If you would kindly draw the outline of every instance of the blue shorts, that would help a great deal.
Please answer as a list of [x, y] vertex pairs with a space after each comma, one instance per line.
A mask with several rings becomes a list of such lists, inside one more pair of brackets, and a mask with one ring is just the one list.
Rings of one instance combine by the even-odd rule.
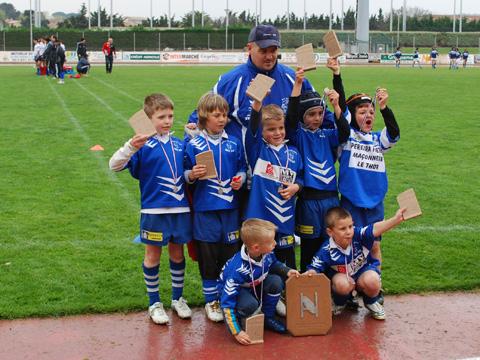
[[278, 233], [278, 232], [275, 234], [276, 248], [281, 249], [289, 248], [294, 247], [295, 243], [295, 239], [294, 234], [288, 234]]
[[[361, 227], [369, 225], [379, 221], [384, 221], [384, 205], [382, 200], [378, 205], [371, 209], [357, 207], [350, 202], [346, 197], [342, 197], [340, 202], [342, 207], [349, 211], [352, 216], [354, 222], [354, 226]], [[381, 236], [375, 239], [375, 241], [381, 241]]]
[[337, 197], [332, 197], [327, 199], [315, 200], [307, 200], [301, 199], [297, 202], [296, 209], [296, 234], [302, 238], [311, 239], [316, 239], [318, 238], [327, 239], [328, 237], [325, 230], [324, 221], [325, 215], [328, 210], [333, 207], [339, 206], [339, 201]]
[[142, 243], [151, 245], [166, 246], [170, 242], [177, 244], [187, 244], [192, 238], [191, 216], [189, 212], [185, 213], [167, 214], [141, 214], [140, 225], [140, 238]]
[[232, 244], [238, 242], [240, 238], [239, 232], [240, 228], [239, 212], [238, 209], [229, 209], [227, 210], [205, 211], [195, 212], [193, 216], [193, 231], [194, 239], [200, 241], [214, 243], [222, 242], [226, 244]]
[[[371, 270], [375, 272], [381, 277], [381, 273], [378, 269], [377, 263], [373, 262], [375, 263], [370, 263], [366, 264], [353, 275], [351, 276], [355, 282], [357, 282], [360, 276], [364, 273], [369, 270]], [[325, 273], [330, 280], [334, 277], [333, 276], [337, 274], [338, 272], [330, 268], [325, 272]]]

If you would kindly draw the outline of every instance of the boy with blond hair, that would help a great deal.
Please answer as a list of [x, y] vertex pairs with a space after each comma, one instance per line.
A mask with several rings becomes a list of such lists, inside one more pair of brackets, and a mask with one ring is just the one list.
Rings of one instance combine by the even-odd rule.
[[183, 166], [184, 150], [183, 141], [172, 136], [170, 132], [173, 122], [173, 115], [174, 105], [171, 99], [163, 94], [153, 94], [146, 97], [144, 103], [144, 110], [154, 126], [157, 132], [154, 136], [138, 134], [126, 142], [110, 159], [110, 169], [114, 171], [121, 171], [128, 168], [132, 176], [139, 180], [141, 198], [140, 239], [145, 245], [145, 255], [142, 267], [150, 305], [148, 311], [153, 322], [157, 324], [167, 324], [169, 319], [160, 300], [159, 287], [159, 266], [162, 247], [168, 246], [170, 261], [170, 267], [172, 290], [172, 309], [182, 318], [191, 318], [191, 311], [182, 295], [184, 283], [185, 263], [183, 245], [189, 242], [192, 237], [190, 213], [189, 205], [185, 196], [185, 183]]
[[253, 218], [244, 221], [240, 231], [240, 235], [244, 246], [225, 264], [219, 279], [218, 286], [221, 297], [221, 307], [224, 313], [226, 326], [240, 344], [247, 345], [251, 343], [249, 336], [242, 328], [243, 321], [250, 316], [262, 312], [265, 316], [265, 327], [270, 330], [281, 333], [286, 333], [285, 325], [274, 318], [275, 309], [284, 286], [283, 277], [299, 276], [299, 272], [278, 261], [272, 252], [276, 245], [275, 238], [276, 226], [268, 221]]
[[253, 100], [251, 117], [246, 136], [246, 150], [248, 162], [253, 168], [252, 185], [245, 218], [258, 218], [270, 221], [277, 226], [275, 256], [291, 268], [296, 269], [294, 246], [295, 216], [295, 208], [296, 194], [303, 185], [303, 165], [301, 157], [298, 151], [295, 147], [287, 145], [285, 139], [286, 132], [285, 127], [284, 113], [279, 106], [271, 104], [262, 108], [262, 102]]

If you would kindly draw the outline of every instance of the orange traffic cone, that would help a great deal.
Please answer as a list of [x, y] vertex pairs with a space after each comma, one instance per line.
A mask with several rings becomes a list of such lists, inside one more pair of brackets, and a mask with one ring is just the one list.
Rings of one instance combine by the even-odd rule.
[[92, 146], [90, 149], [92, 151], [102, 151], [105, 149], [102, 146], [97, 144], [97, 145]]

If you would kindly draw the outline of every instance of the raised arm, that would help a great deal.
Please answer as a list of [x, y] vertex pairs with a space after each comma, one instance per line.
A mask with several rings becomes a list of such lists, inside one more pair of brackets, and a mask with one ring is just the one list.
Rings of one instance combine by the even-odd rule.
[[373, 226], [373, 234], [376, 238], [380, 236], [384, 233], [390, 230], [400, 224], [404, 221], [403, 214], [406, 210], [405, 208], [400, 208], [402, 209], [397, 210], [396, 214], [392, 217], [386, 220], [380, 221], [381, 222], [376, 222]]
[[334, 89], [339, 95], [339, 103], [340, 107], [342, 110], [342, 112], [345, 112], [347, 107], [346, 104], [346, 100], [345, 93], [342, 80], [340, 73], [340, 64], [337, 58], [329, 58], [327, 61], [327, 67], [332, 70], [333, 76], [333, 85]]
[[387, 106], [389, 96], [387, 90], [382, 88], [378, 90], [376, 95], [378, 104], [387, 129], [387, 133], [392, 140], [397, 140], [400, 135], [400, 131], [399, 127], [392, 110]]

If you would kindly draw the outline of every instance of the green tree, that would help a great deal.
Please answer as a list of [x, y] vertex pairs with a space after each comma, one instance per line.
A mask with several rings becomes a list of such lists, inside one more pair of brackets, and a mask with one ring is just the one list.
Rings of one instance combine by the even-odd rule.
[[78, 15], [67, 17], [64, 22], [59, 23], [58, 27], [61, 28], [69, 28], [84, 29], [88, 27], [88, 19], [86, 15], [87, 13], [87, 9], [85, 3], [82, 3], [81, 7], [80, 12]]
[[[100, 11], [100, 26], [106, 27], [110, 26], [110, 14], [108, 13], [107, 12], [105, 8], [101, 8]], [[124, 18], [120, 15], [117, 14], [113, 14], [113, 26], [116, 27], [120, 27], [124, 26]], [[98, 10], [96, 11], [91, 13], [91, 22], [92, 26], [96, 26], [97, 24], [98, 14]]]
[[4, 11], [3, 12], [5, 16], [5, 19], [12, 19], [16, 20], [21, 16], [21, 12], [16, 10], [14, 6], [12, 4], [8, 3], [1, 3], [0, 6], [0, 11]]

